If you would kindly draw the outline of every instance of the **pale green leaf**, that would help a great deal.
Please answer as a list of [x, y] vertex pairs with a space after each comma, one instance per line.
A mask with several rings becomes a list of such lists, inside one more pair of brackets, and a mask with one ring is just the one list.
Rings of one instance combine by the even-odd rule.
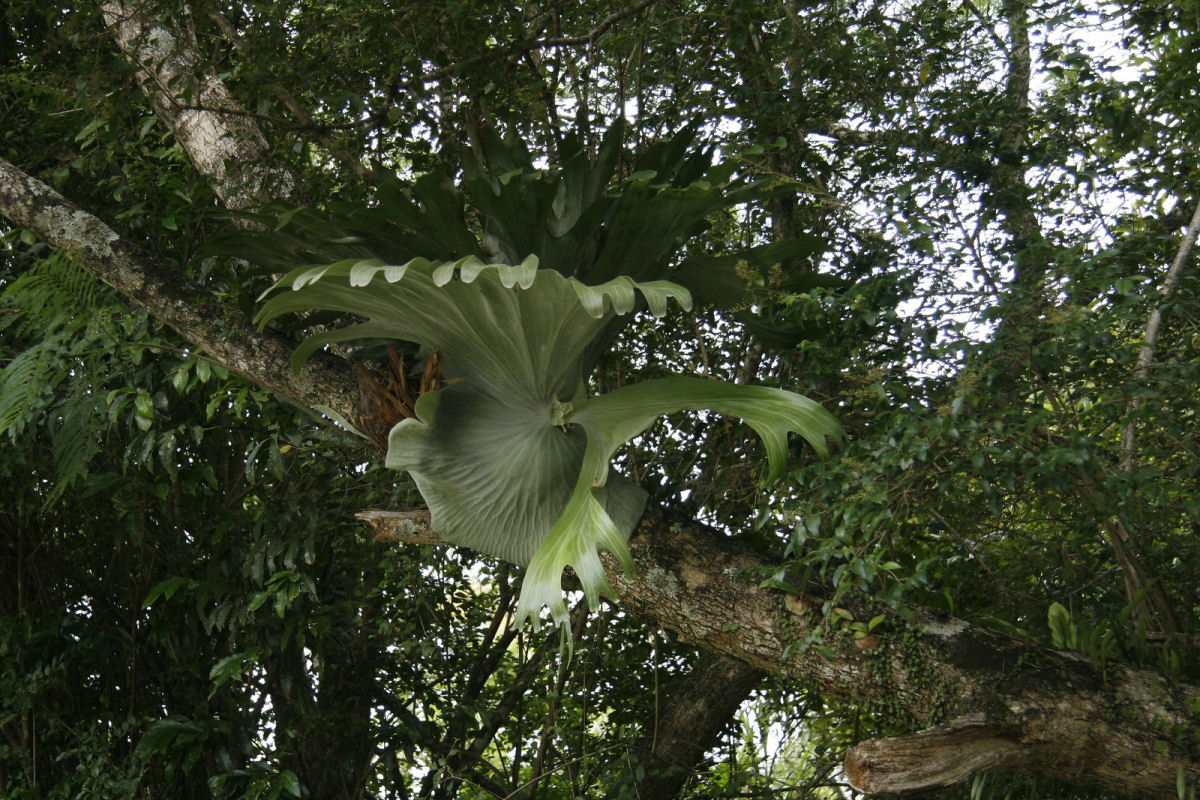
[[709, 409], [744, 419], [763, 439], [770, 467], [767, 480], [775, 480], [785, 467], [788, 432], [797, 432], [820, 453], [828, 453], [827, 438], [838, 438], [842, 431], [834, 419], [815, 402], [793, 393], [767, 387], [738, 385], [691, 377], [669, 377], [627, 386], [579, 403], [569, 421], [585, 431], [587, 448], [571, 499], [531, 561], [516, 612], [516, 623], [536, 618], [542, 606], [547, 605], [555, 622], [562, 623], [567, 614], [558, 585], [563, 568], [571, 565], [592, 605], [600, 594], [610, 591], [598, 557], [600, 549], [613, 553], [628, 572], [633, 567], [626, 543], [637, 517], [620, 527], [607, 515], [599, 499], [614, 487], [606, 487], [610, 460], [620, 446], [644, 431], [659, 416], [681, 410]]
[[[368, 285], [377, 272], [377, 267], [385, 266], [382, 261], [375, 259], [365, 259], [354, 264], [351, 268], [349, 274], [349, 282], [351, 286], [364, 286]], [[403, 277], [406, 266], [398, 267], [399, 273], [391, 282], [398, 280]]]
[[[817, 403], [798, 394], [768, 387], [733, 384], [694, 377], [678, 376], [657, 379], [623, 387], [613, 392], [589, 399], [586, 404], [577, 410], [571, 421], [585, 427], [590, 441], [597, 441], [606, 451], [605, 463], [622, 444], [641, 433], [659, 416], [683, 410], [710, 410], [744, 419], [763, 440], [770, 468], [765, 480], [776, 480], [785, 468], [788, 432], [798, 433], [821, 455], [828, 453], [827, 439], [840, 437], [841, 430], [835, 419]], [[592, 476], [602, 484], [604, 475]]]

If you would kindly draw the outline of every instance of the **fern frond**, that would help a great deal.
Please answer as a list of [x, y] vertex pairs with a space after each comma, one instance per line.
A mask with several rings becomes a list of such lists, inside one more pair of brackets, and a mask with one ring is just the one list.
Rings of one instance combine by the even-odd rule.
[[67, 336], [65, 332], [60, 331], [17, 354], [0, 372], [0, 436], [6, 433], [13, 439], [45, 411], [63, 371], [62, 347]]
[[100, 449], [99, 432], [104, 428], [104, 420], [100, 412], [97, 398], [83, 387], [79, 387], [82, 391], [73, 394], [54, 410], [48, 429], [50, 435], [55, 471], [52, 487], [45, 500], [45, 505], [50, 506], [80, 479], [87, 476], [90, 462]]
[[88, 311], [97, 308], [100, 285], [97, 279], [66, 256], [54, 253], [38, 261], [34, 266], [7, 285], [0, 297], [0, 302], [18, 313], [6, 316], [5, 325], [15, 325], [29, 334], [40, 332], [51, 326], [77, 329], [87, 322]]

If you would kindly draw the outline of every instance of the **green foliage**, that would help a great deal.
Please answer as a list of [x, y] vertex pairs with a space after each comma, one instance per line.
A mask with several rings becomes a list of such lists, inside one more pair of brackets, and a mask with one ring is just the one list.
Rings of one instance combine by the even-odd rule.
[[[614, 466], [671, 511], [701, 518], [785, 562], [759, 580], [835, 598], [866, 591], [883, 607], [921, 601], [998, 630], [1076, 649], [1104, 669], [1131, 663], [1197, 681], [1200, 341], [1194, 255], [1169, 301], [1157, 292], [1196, 202], [1198, 20], [1195, 0], [1116, 4], [766, 3], [526, 4], [484, 2], [164, 4], [165, 19], [189, 26], [203, 58], [263, 130], [273, 161], [298, 175], [312, 206], [250, 214], [272, 234], [236, 226], [143, 94], [94, 5], [11, 2], [0, 11], [0, 155], [42, 179], [208, 289], [212, 303], [250, 316], [271, 272], [360, 260], [515, 263], [536, 252], [541, 267], [593, 286], [620, 274], [687, 287], [696, 307], [621, 317], [594, 340], [588, 400], [631, 398], [678, 375], [798, 391], [833, 409], [850, 434], [837, 459], [794, 460], [779, 482], [763, 485], [767, 451], [735, 415], [677, 412], [655, 420], [615, 455]], [[421, 505], [414, 486], [353, 442], [328, 433], [138, 314], [27, 233], [9, 231], [0, 245], [0, 581], [0, 778], [0, 797], [604, 797], [654, 726], [697, 657], [608, 605], [574, 616], [575, 658], [555, 668], [555, 637], [506, 627], [518, 606], [515, 571], [466, 550], [372, 544], [350, 520], [359, 509]], [[682, 797], [847, 794], [835, 768], [848, 744], [900, 730], [886, 694], [865, 705], [767, 684], [683, 774]], [[1093, 789], [992, 773], [936, 796], [1099, 798]], [[1024, 8], [1031, 29], [1031, 89], [1022, 99], [1012, 30], [1002, 13]], [[1126, 586], [1112, 543], [1117, 524], [1132, 536], [1142, 592]], [[1164, 325], [1147, 377], [1134, 377], [1146, 320], [1159, 307]], [[545, 417], [580, 427], [573, 382]], [[1145, 602], [1158, 591], [1179, 628], [1169, 636]], [[331, 322], [320, 314], [272, 322], [282, 331]], [[830, 626], [847, 640], [872, 626], [870, 617]], [[354, 353], [368, 363], [396, 342], [375, 339]], [[1121, 440], [1132, 423], [1133, 459]]]
[[[399, 421], [389, 437], [388, 467], [410, 471], [432, 512], [433, 524], [446, 540], [529, 566], [516, 619], [536, 619], [543, 604], [567, 634], [568, 613], [558, 589], [563, 568], [572, 567], [593, 607], [609, 589], [597, 552], [610, 551], [631, 570], [626, 542], [645, 502], [642, 492], [623, 478], [607, 483], [608, 463], [618, 448], [644, 431], [657, 417], [673, 411], [713, 407], [746, 418], [767, 443], [772, 477], [781, 474], [788, 430], [798, 431], [821, 453], [839, 427], [810, 400], [781, 391], [682, 380], [629, 387], [589, 400], [585, 381], [640, 300], [660, 319], [672, 298], [689, 311], [691, 294], [665, 277], [696, 281], [707, 289], [740, 285], [729, 277], [763, 254], [686, 260], [676, 271], [671, 258], [684, 239], [702, 229], [713, 211], [750, 199], [761, 187], [733, 180], [733, 162], [711, 168], [709, 152], [689, 150], [691, 130], [647, 150], [627, 180], [611, 188], [624, 126], [614, 125], [590, 161], [577, 132], [564, 137], [560, 151], [565, 161], [557, 171], [540, 171], [519, 139], [503, 141], [486, 131], [475, 137], [474, 161], [463, 182], [482, 221], [478, 237], [460, 213], [464, 202], [435, 174], [414, 181], [411, 200], [392, 189], [364, 210], [341, 208], [332, 223], [313, 225], [327, 237], [334, 225], [354, 232], [344, 237], [370, 256], [292, 269], [257, 318], [263, 323], [288, 312], [321, 310], [351, 313], [368, 321], [309, 336], [292, 357], [294, 370], [324, 345], [357, 339], [400, 340], [440, 352], [451, 387], [424, 394], [416, 405], [417, 418]], [[429, 252], [410, 260], [387, 262], [380, 259], [425, 247]], [[266, 242], [294, 223], [295, 212], [286, 212]], [[721, 293], [724, 304], [741, 302], [737, 291]], [[262, 242], [249, 242], [250, 254], [269, 250]], [[450, 257], [472, 252], [453, 261], [430, 261], [426, 256]], [[473, 253], [500, 260], [488, 264]]]
[[[134, 363], [141, 355], [127, 350], [111, 352], [114, 339], [134, 333], [139, 326], [111, 304], [111, 296], [98, 290], [96, 279], [68, 260], [55, 254], [35, 261], [28, 271], [4, 287], [0, 300], [0, 329], [9, 341], [27, 345], [11, 353], [0, 374], [0, 434], [15, 444], [29, 428], [42, 427], [49, 445], [50, 467], [45, 474], [49, 486], [43, 502], [53, 504], [88, 474], [88, 464], [101, 448], [97, 431], [105, 426], [106, 416], [100, 381], [107, 372]], [[139, 396], [144, 409], [150, 397]]]

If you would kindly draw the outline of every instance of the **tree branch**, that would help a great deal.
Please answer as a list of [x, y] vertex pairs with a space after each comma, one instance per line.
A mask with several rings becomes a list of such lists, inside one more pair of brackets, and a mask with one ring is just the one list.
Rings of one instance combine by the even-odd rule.
[[865, 639], [854, 640], [848, 630], [826, 632], [823, 643], [833, 652], [790, 647], [807, 629], [822, 624], [819, 599], [761, 589], [741, 576], [771, 564], [694, 522], [671, 522], [646, 514], [631, 544], [637, 569], [627, 579], [614, 558], [604, 556], [608, 575], [624, 607], [677, 634], [679, 638], [816, 687], [831, 698], [868, 702], [903, 713], [920, 726], [983, 712], [986, 725], [1012, 733], [1020, 752], [1008, 760], [1026, 771], [1141, 797], [1163, 797], [1173, 790], [1177, 767], [1183, 765], [1190, 781], [1200, 777], [1200, 744], [1175, 744], [1165, 731], [1194, 729], [1200, 719], [1188, 710], [1187, 698], [1200, 698], [1200, 688], [1174, 685], [1161, 675], [1110, 663], [1103, 674], [1078, 656], [982, 629], [928, 610], [916, 609], [911, 624], [893, 612], [851, 598], [839, 602], [855, 619], [864, 620], [883, 612], [886, 621]]
[[[360, 178], [370, 183], [376, 183], [376, 176], [363, 162], [357, 153], [351, 151], [346, 143], [340, 142], [328, 133], [319, 131], [320, 127], [308, 110], [291, 92], [281, 85], [272, 83], [271, 89], [298, 121], [302, 129], [314, 131], [314, 138], [335, 158]], [[247, 48], [242, 38], [222, 13], [218, 10], [209, 11], [209, 16], [238, 53], [244, 55]], [[258, 115], [253, 115], [254, 119], [263, 118]]]
[[[1181, 630], [1174, 611], [1159, 582], [1152, 582], [1147, 591], [1135, 557], [1144, 553], [1141, 539], [1120, 516], [1115, 516], [1106, 523], [1109, 539], [1113, 544], [1126, 579], [1126, 595], [1130, 602], [1139, 604], [1139, 609], [1148, 622], [1155, 622], [1162, 633], [1173, 634]], [[1158, 289], [1161, 301], [1153, 308], [1148, 319], [1133, 376], [1136, 381], [1143, 383], [1148, 381], [1162, 322], [1162, 307], [1172, 294], [1200, 233], [1200, 204], [1198, 204], [1162, 285]], [[1134, 472], [1137, 459], [1137, 416], [1144, 403], [1143, 395], [1135, 392], [1127, 404], [1126, 415], [1128, 420], [1121, 433], [1121, 471], [1128, 475]]]
[[998, 769], [1015, 770], [1027, 764], [1022, 759], [1026, 754], [1011, 732], [988, 723], [984, 714], [975, 713], [939, 726], [912, 734], [862, 742], [849, 750], [845, 760], [845, 772], [851, 785], [868, 794], [902, 794], [929, 790], [963, 783], [979, 772]]
[[54, 248], [73, 257], [85, 269], [128, 298], [228, 369], [257, 383], [303, 409], [329, 409], [353, 423], [359, 418], [358, 381], [348, 363], [323, 353], [307, 365], [299, 378], [289, 369], [290, 355], [297, 345], [292, 339], [269, 332], [258, 332], [241, 313], [213, 302], [209, 291], [170, 266], [146, 254], [98, 218], [75, 205], [42, 182], [0, 158], [0, 214], [19, 227], [27, 229]]
[[[1163, 283], [1159, 288], [1160, 302], [1153, 308], [1147, 323], [1134, 375], [1139, 382], [1149, 379], [1150, 366], [1153, 361], [1162, 320], [1162, 306], [1172, 295], [1200, 232], [1200, 204], [1198, 204]], [[1127, 472], [1132, 471], [1136, 455], [1136, 426], [1132, 417], [1143, 404], [1142, 396], [1135, 396], [1129, 403], [1128, 414], [1131, 418], [1122, 433], [1122, 469]]]
[[[966, 781], [981, 770], [1003, 767], [1139, 797], [1162, 798], [1172, 794], [1179, 767], [1189, 782], [1200, 780], [1200, 743], [1172, 732], [1196, 730], [1200, 716], [1188, 707], [1200, 700], [1200, 687], [1173, 683], [1161, 674], [1110, 662], [1102, 672], [1078, 655], [978, 627], [929, 609], [913, 608], [911, 621], [862, 599], [844, 598], [838, 603], [856, 619], [865, 620], [883, 612], [886, 620], [863, 640], [835, 627], [824, 634], [822, 652], [792, 646], [808, 631], [823, 624], [818, 597], [760, 588], [749, 578], [772, 563], [724, 536], [692, 521], [669, 520], [647, 512], [630, 542], [636, 569], [627, 577], [614, 557], [603, 555], [607, 576], [623, 608], [693, 644], [736, 659], [783, 679], [800, 681], [837, 700], [869, 703], [909, 720], [913, 728], [942, 725], [921, 738], [903, 737], [864, 743], [850, 751], [846, 771], [856, 789], [866, 792], [905, 792]], [[389, 530], [387, 514], [375, 513], [370, 520], [377, 531]], [[988, 746], [996, 750], [996, 762], [981, 755]], [[915, 771], [910, 786], [899, 772]], [[899, 762], [905, 753], [918, 761]], [[964, 761], [955, 767], [954, 753]]]
[[267, 142], [261, 130], [199, 53], [193, 30], [168, 27], [163, 10], [150, 0], [109, 0], [100, 5], [104, 19], [121, 50], [137, 70], [137, 80], [161, 120], [167, 124], [198, 170], [214, 179], [214, 189], [228, 209], [241, 209], [276, 199], [289, 199], [298, 194], [298, 183], [289, 170], [272, 165]]

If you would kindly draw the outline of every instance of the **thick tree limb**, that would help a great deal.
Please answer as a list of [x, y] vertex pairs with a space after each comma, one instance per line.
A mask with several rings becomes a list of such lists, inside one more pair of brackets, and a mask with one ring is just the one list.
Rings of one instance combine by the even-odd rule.
[[1010, 731], [988, 723], [984, 714], [975, 713], [939, 726], [912, 734], [862, 742], [847, 753], [844, 770], [852, 785], [868, 794], [899, 794], [921, 791], [965, 782], [978, 772], [995, 769], [1015, 769], [1022, 750]]
[[170, 128], [198, 171], [213, 178], [215, 190], [227, 208], [240, 209], [277, 199], [287, 199], [297, 195], [298, 182], [288, 170], [273, 166], [264, 134], [200, 54], [193, 31], [187, 26], [169, 26], [162, 7], [146, 0], [110, 0], [101, 4], [104, 19], [117, 43], [137, 71], [137, 79], [160, 119]]
[[[822, 624], [819, 598], [758, 588], [752, 576], [771, 562], [693, 521], [669, 521], [648, 512], [631, 541], [636, 571], [627, 577], [613, 557], [604, 556], [607, 575], [623, 607], [691, 643], [741, 661], [779, 677], [813, 686], [830, 698], [870, 703], [928, 732], [861, 743], [847, 754], [846, 773], [856, 789], [869, 793], [903, 793], [959, 783], [986, 769], [1004, 769], [1055, 778], [1137, 797], [1171, 797], [1179, 767], [1190, 783], [1200, 779], [1200, 743], [1194, 738], [1200, 719], [1188, 706], [1200, 702], [1200, 687], [1176, 684], [1159, 673], [1108, 663], [1102, 672], [1078, 655], [984, 629], [930, 610], [917, 609], [911, 622], [861, 600], [846, 600], [842, 606], [857, 620], [884, 613], [887, 620], [865, 639], [854, 640], [847, 629], [825, 634], [826, 655], [790, 646], [809, 629]], [[374, 512], [369, 520], [378, 533], [390, 530], [387, 512]], [[417, 512], [396, 519], [410, 522]]]
[[375, 541], [383, 543], [396, 543], [440, 546], [447, 543], [431, 529], [429, 510], [403, 511], [373, 510], [356, 513], [355, 518], [370, 525], [376, 532]]
[[359, 416], [358, 381], [349, 365], [339, 359], [323, 355], [309, 363], [300, 377], [293, 376], [288, 363], [296, 342], [269, 332], [258, 332], [238, 311], [214, 303], [209, 292], [174, 268], [142, 252], [97, 217], [79, 208], [42, 182], [0, 158], [0, 214], [15, 225], [30, 230], [54, 248], [75, 258], [82, 266], [227, 368], [261, 385], [286, 400], [305, 409], [330, 409], [353, 423]]
[[[1108, 664], [1104, 676], [1080, 657], [979, 628], [931, 611], [918, 610], [912, 622], [857, 601], [842, 604], [857, 619], [865, 620], [882, 611], [888, 618], [875, 635], [856, 641], [844, 629], [825, 636], [834, 657], [788, 648], [804, 630], [819, 623], [817, 600], [759, 589], [742, 575], [766, 564], [758, 555], [735, 548], [727, 539], [692, 522], [672, 524], [647, 514], [631, 544], [637, 570], [628, 580], [610, 557], [608, 574], [624, 606], [700, 646], [736, 657], [785, 677], [814, 684], [829, 697], [868, 701], [903, 714], [920, 726], [982, 713], [981, 725], [1006, 733], [1013, 746], [997, 765], [1143, 797], [1164, 797], [1173, 789], [1177, 767], [1183, 766], [1191, 781], [1200, 777], [1200, 747], [1185, 733], [1186, 746], [1171, 741], [1180, 731], [1193, 732], [1198, 721], [1185, 704], [1200, 697], [1200, 688], [1175, 686], [1159, 674]], [[878, 792], [870, 784], [855, 787]]]

